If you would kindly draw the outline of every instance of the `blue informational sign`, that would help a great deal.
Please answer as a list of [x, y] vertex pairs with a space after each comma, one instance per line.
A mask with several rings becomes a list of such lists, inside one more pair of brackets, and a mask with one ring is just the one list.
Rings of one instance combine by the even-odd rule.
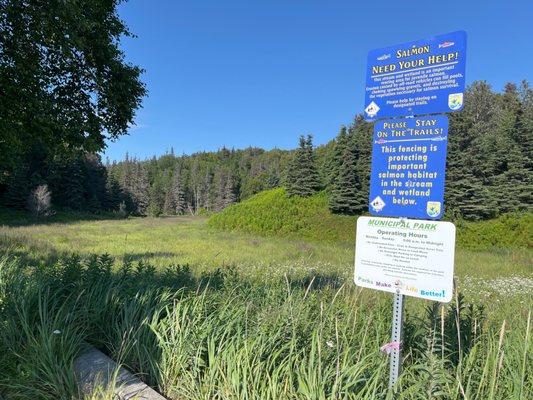
[[368, 55], [364, 113], [367, 120], [372, 121], [385, 118], [458, 111], [462, 109], [465, 81], [466, 41], [467, 36], [465, 31], [458, 31], [422, 40], [416, 41], [370, 51]]
[[430, 117], [416, 117], [377, 121], [374, 127], [369, 204], [369, 210], [372, 215], [427, 219], [441, 219], [444, 212], [443, 208], [448, 127], [448, 116], [439, 115]]

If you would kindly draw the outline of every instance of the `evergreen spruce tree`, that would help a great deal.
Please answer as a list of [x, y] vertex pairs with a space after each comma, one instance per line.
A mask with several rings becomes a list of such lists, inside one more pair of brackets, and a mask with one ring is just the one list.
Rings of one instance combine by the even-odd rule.
[[195, 214], [198, 212], [201, 207], [201, 173], [198, 158], [194, 158], [190, 172], [190, 181], [192, 196], [192, 202], [193, 210]]
[[27, 164], [22, 164], [13, 171], [7, 180], [7, 189], [3, 197], [3, 204], [8, 207], [18, 209], [24, 209], [31, 191], [31, 186]]
[[334, 142], [331, 153], [325, 165], [326, 169], [326, 186], [330, 191], [333, 189], [334, 183], [339, 175], [343, 161], [343, 157], [344, 153], [348, 146], [347, 139], [348, 141], [347, 128], [344, 126], [342, 126], [339, 133]]
[[73, 210], [82, 210], [86, 207], [85, 190], [83, 183], [85, 177], [83, 171], [82, 161], [78, 158], [69, 158], [64, 161], [66, 165], [61, 170], [61, 176], [57, 178], [61, 180], [62, 191], [56, 191], [52, 190], [53, 199], [60, 199], [61, 204], [68, 209]]
[[176, 213], [175, 212], [174, 198], [171, 190], [167, 190], [164, 197], [163, 212], [163, 214], [167, 215], [171, 215]]
[[520, 144], [521, 137], [520, 133], [521, 99], [515, 84], [507, 83], [503, 95], [497, 95], [500, 102], [494, 128], [491, 135], [485, 135], [483, 139], [490, 141], [492, 145], [487, 147], [486, 152], [491, 165], [487, 179], [489, 185], [499, 189], [494, 191], [494, 196], [498, 213], [504, 213], [517, 210], [527, 210], [532, 198], [531, 174], [527, 167], [527, 156], [523, 152], [523, 148]]
[[521, 147], [522, 152], [526, 158], [526, 167], [530, 173], [533, 173], [533, 88], [529, 85], [527, 81], [523, 81], [519, 88], [520, 104], [520, 108], [518, 112], [518, 119], [517, 123], [518, 127], [515, 140]]
[[206, 169], [204, 173], [200, 191], [201, 207], [205, 210], [210, 212], [213, 207], [215, 195], [213, 188], [214, 189], [212, 184], [213, 180], [213, 176], [210, 169]]
[[356, 165], [357, 161], [353, 149], [346, 147], [340, 159], [341, 163], [338, 169], [334, 180], [333, 180], [329, 203], [329, 207], [332, 212], [344, 214], [355, 214], [358, 208], [357, 197], [357, 192], [361, 189], [356, 169]]
[[182, 177], [183, 175], [180, 167], [178, 165], [175, 170], [173, 178], [173, 182], [171, 191], [173, 200], [174, 213], [180, 215], [184, 214], [187, 208], [186, 193], [185, 195], [184, 183]]
[[235, 180], [232, 174], [228, 173], [226, 177], [224, 189], [223, 208], [224, 208], [236, 202], [237, 200], [235, 192]]
[[508, 149], [507, 158], [505, 165], [505, 171], [494, 177], [493, 181], [494, 195], [496, 202], [498, 213], [505, 213], [515, 211], [531, 211], [533, 208], [533, 174], [526, 166], [527, 162], [518, 145], [515, 144]]
[[287, 172], [287, 193], [290, 195], [296, 195], [304, 197], [310, 196], [319, 191], [321, 186], [313, 151], [312, 136], [308, 135], [306, 139], [302, 134], [299, 140], [299, 147], [295, 152], [292, 159], [289, 164]]
[[225, 206], [225, 189], [227, 177], [227, 173], [223, 168], [219, 168], [215, 170], [214, 179], [215, 192], [214, 205], [214, 211], [218, 211], [222, 210]]
[[370, 171], [372, 144], [373, 128], [373, 124], [365, 121], [362, 116], [358, 116], [350, 129], [348, 141], [355, 151], [357, 179], [358, 183], [355, 202], [353, 210], [353, 214], [359, 214], [368, 211], [370, 176]]
[[89, 197], [86, 200], [84, 205], [83, 210], [88, 212], [98, 214], [102, 209], [102, 204], [99, 199], [95, 193], [89, 193]]
[[[371, 148], [372, 126], [359, 117], [350, 128], [348, 133], [341, 131], [334, 153], [335, 158], [340, 157], [337, 161], [329, 163], [332, 167], [331, 191], [329, 203], [329, 207], [332, 212], [337, 213], [353, 215], [360, 214], [367, 210], [368, 204], [368, 178], [370, 171], [370, 156]], [[338, 155], [342, 148], [342, 155]]]
[[214, 207], [215, 211], [219, 211], [232, 204], [236, 202], [237, 198], [235, 192], [235, 179], [231, 171], [223, 168], [221, 168], [216, 170], [213, 182], [215, 189]]
[[458, 217], [470, 220], [481, 220], [490, 218], [495, 216], [497, 211], [497, 204], [488, 187], [484, 186], [480, 179], [471, 174], [465, 174], [455, 180], [454, 185], [446, 191], [448, 214], [456, 218]]
[[160, 175], [155, 177], [155, 178], [152, 184], [149, 189], [149, 203], [147, 211], [148, 215], [157, 217], [163, 213], [163, 209], [165, 198], [165, 196], [162, 179]]
[[130, 159], [128, 151], [126, 152], [124, 161], [121, 164], [121, 171], [122, 171], [120, 183], [121, 188], [124, 192], [132, 194], [134, 188], [133, 188], [135, 180], [135, 173], [137, 172], [135, 163]]
[[498, 143], [501, 139], [496, 131], [501, 117], [501, 99], [494, 94], [486, 82], [477, 82], [468, 88], [465, 94], [465, 106], [463, 110], [450, 116], [450, 126], [448, 138], [448, 151], [446, 175], [445, 207], [449, 215], [470, 219], [485, 219], [498, 214], [498, 204], [496, 188], [490, 186], [494, 184], [494, 177], [501, 168], [500, 164], [501, 150]]
[[161, 195], [162, 198], [161, 203], [161, 213], [165, 215], [170, 215], [174, 214], [174, 209], [172, 191], [172, 176], [171, 171], [167, 168], [162, 167], [161, 162], [165, 165], [172, 156], [170, 154], [166, 154], [163, 158], [159, 160], [157, 170], [160, 177], [161, 183], [160, 182], [162, 194]]
[[86, 199], [86, 205], [85, 210], [90, 212], [97, 213], [105, 208], [106, 196], [106, 168], [102, 165], [100, 155], [94, 154], [85, 154], [82, 158], [83, 173], [84, 175], [82, 182], [84, 190], [84, 195]]
[[148, 211], [148, 207], [150, 203], [150, 185], [148, 177], [148, 173], [144, 165], [139, 162], [135, 162], [135, 170], [131, 194], [133, 199], [135, 208], [135, 212], [140, 215], [146, 215]]
[[266, 188], [271, 189], [279, 186], [281, 181], [280, 175], [280, 171], [279, 162], [278, 164], [274, 164], [270, 166], [267, 173], [266, 180]]
[[521, 208], [531, 212], [533, 209], [533, 88], [530, 87], [527, 81], [523, 81], [520, 86], [519, 90], [520, 102], [520, 108], [518, 112], [516, 136], [515, 141], [520, 148], [520, 152], [523, 158], [523, 162], [515, 168], [510, 168], [512, 177], [516, 182], [514, 191], [521, 187], [520, 200]]
[[111, 211], [118, 211], [122, 199], [120, 186], [117, 180], [112, 173], [108, 173], [107, 177], [106, 186], [106, 199], [104, 204], [106, 210]]

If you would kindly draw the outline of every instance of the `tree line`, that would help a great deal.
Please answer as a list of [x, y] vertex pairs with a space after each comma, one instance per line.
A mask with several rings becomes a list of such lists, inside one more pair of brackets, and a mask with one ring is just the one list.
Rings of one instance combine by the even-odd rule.
[[279, 186], [290, 155], [289, 151], [276, 149], [269, 151], [257, 148], [238, 150], [223, 148], [215, 152], [203, 152], [190, 155], [176, 156], [172, 150], [159, 158], [154, 157], [149, 160], [141, 161], [128, 155], [120, 162], [106, 163], [108, 178], [108, 187], [116, 187], [118, 196], [113, 196], [115, 207], [121, 204], [129, 212], [142, 215], [151, 215], [194, 214], [218, 211], [238, 201], [261, 191]]
[[[241, 150], [223, 148], [217, 151], [177, 156], [173, 150], [162, 156], [144, 160], [126, 155], [123, 161], [102, 163], [99, 155], [91, 152], [60, 153], [44, 164], [21, 163], [4, 179], [0, 199], [4, 206], [16, 208], [39, 207], [39, 197], [47, 196], [54, 208], [91, 212], [114, 212], [122, 214], [159, 216], [215, 212], [266, 189], [285, 186], [290, 196], [309, 196], [321, 191], [327, 191], [330, 211], [341, 214], [356, 215], [367, 212], [373, 126], [358, 115], [351, 125], [341, 128], [336, 138], [318, 147], [313, 146], [312, 136], [301, 136], [295, 150], [248, 148]], [[525, 81], [519, 85], [508, 84], [502, 93], [495, 93], [486, 82], [476, 82], [467, 89], [464, 110], [450, 116], [445, 203], [447, 214], [450, 218], [487, 219], [506, 212], [531, 210], [533, 202], [532, 192], [533, 106], [533, 91]]]

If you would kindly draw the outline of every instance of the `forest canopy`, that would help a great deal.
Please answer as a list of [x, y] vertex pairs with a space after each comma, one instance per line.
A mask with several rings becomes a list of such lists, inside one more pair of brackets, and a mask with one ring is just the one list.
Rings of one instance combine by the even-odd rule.
[[[276, 149], [268, 151], [255, 148], [240, 150], [221, 149], [217, 152], [198, 153], [188, 156], [176, 156], [172, 152], [161, 157], [143, 161], [130, 158], [107, 166], [109, 178], [116, 182], [123, 192], [131, 194], [131, 198], [143, 199], [141, 208], [136, 208], [136, 212], [145, 213], [150, 206], [158, 213], [217, 211], [234, 202], [247, 198], [260, 191], [285, 185], [289, 194], [307, 196], [324, 190], [329, 198], [329, 210], [341, 214], [360, 214], [367, 211], [371, 149], [372, 125], [358, 116], [350, 126], [341, 128], [337, 137], [324, 145], [313, 147], [311, 136], [301, 136], [297, 150], [289, 151]], [[533, 149], [533, 89], [526, 83], [506, 85], [503, 93], [495, 93], [486, 82], [479, 81], [472, 84], [467, 90], [464, 110], [451, 115], [447, 162], [445, 207], [449, 218], [486, 219], [511, 211], [531, 211], [533, 203], [532, 153]]]
[[[18, 180], [26, 180], [32, 188], [54, 179], [65, 164], [87, 157], [104, 149], [106, 139], [115, 139], [126, 133], [145, 94], [145, 87], [140, 78], [142, 69], [126, 62], [120, 46], [120, 39], [131, 34], [116, 13], [119, 0], [45, 1], [0, 0], [0, 192], [12, 191]], [[55, 203], [62, 204], [56, 189]]]
[[[62, 158], [44, 178], [50, 189], [54, 206], [81, 211], [119, 211], [139, 215], [166, 215], [215, 212], [264, 190], [284, 186], [291, 196], [309, 196], [319, 192], [326, 193], [330, 210], [338, 214], [357, 215], [367, 211], [372, 132], [373, 126], [357, 116], [351, 125], [341, 128], [337, 137], [326, 144], [314, 148], [311, 136], [300, 137], [298, 149], [292, 150], [248, 148], [240, 150], [223, 148], [217, 151], [178, 156], [171, 151], [164, 155], [146, 160], [139, 160], [128, 155], [122, 161], [101, 163], [99, 156], [91, 153], [69, 158]], [[476, 82], [467, 89], [465, 109], [451, 115], [447, 163], [445, 208], [448, 218], [487, 219], [512, 211], [532, 211], [532, 188], [533, 91], [525, 81], [519, 85], [508, 84], [502, 93], [495, 93], [486, 82]], [[32, 172], [29, 166], [23, 166], [13, 183], [3, 195], [2, 200], [4, 204], [21, 208], [25, 207], [23, 191]]]

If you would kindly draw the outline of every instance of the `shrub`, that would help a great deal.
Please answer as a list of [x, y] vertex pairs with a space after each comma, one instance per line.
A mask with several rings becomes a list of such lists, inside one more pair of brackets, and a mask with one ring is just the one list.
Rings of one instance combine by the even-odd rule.
[[533, 247], [533, 238], [531, 232], [533, 232], [533, 213], [509, 213], [492, 220], [475, 222], [457, 221], [457, 245], [462, 248], [476, 250], [494, 247], [503, 248], [529, 248]]
[[265, 235], [295, 236], [322, 241], [353, 241], [355, 237], [355, 217], [335, 215], [328, 210], [326, 193], [322, 192], [309, 197], [288, 196], [284, 188], [278, 188], [259, 193], [249, 199], [229, 207], [217, 214], [213, 215], [209, 221], [209, 225], [216, 228], [231, 230], [238, 230]]

